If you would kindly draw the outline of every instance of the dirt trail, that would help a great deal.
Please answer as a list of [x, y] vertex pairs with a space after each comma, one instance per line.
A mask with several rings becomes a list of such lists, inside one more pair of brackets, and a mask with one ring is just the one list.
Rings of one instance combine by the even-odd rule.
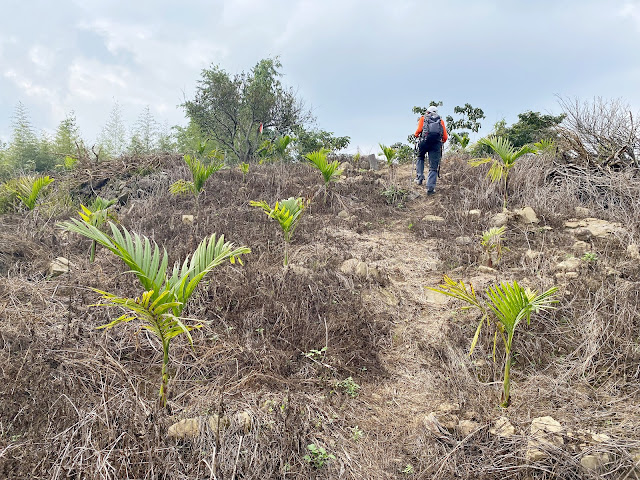
[[[444, 323], [450, 312], [449, 297], [424, 289], [426, 285], [436, 286], [442, 280], [436, 240], [419, 238], [411, 229], [410, 222], [433, 213], [434, 202], [445, 201], [445, 196], [427, 197], [424, 188], [416, 185], [410, 188], [414, 197], [404, 209], [399, 209], [396, 217], [372, 231], [359, 234], [348, 228], [326, 232], [349, 248], [352, 257], [360, 260], [377, 269], [389, 281], [383, 286], [372, 287], [365, 297], [365, 302], [370, 305], [372, 310], [391, 314], [394, 325], [390, 333], [391, 346], [380, 353], [383, 365], [390, 376], [383, 383], [366, 385], [369, 397], [366, 401], [374, 405], [375, 415], [381, 425], [401, 424], [414, 429], [438, 403], [434, 391], [434, 375], [438, 375], [425, 360], [425, 347], [443, 342]], [[411, 172], [401, 172], [405, 179]]]

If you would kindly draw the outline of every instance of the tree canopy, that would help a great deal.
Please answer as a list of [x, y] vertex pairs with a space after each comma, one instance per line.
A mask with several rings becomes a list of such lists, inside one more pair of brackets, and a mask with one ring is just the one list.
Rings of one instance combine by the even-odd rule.
[[253, 158], [262, 141], [261, 137], [263, 129], [267, 129], [277, 136], [282, 136], [293, 133], [295, 127], [301, 127], [313, 118], [291, 89], [283, 86], [280, 80], [282, 66], [277, 58], [268, 58], [259, 61], [249, 73], [243, 72], [232, 76], [220, 67], [215, 65], [202, 71], [194, 99], [186, 101], [183, 105], [188, 118], [202, 130], [203, 134], [211, 139], [236, 161], [244, 162]]

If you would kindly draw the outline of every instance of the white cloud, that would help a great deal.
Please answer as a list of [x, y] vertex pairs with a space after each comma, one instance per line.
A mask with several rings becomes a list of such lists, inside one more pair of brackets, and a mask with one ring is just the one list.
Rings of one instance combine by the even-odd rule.
[[45, 71], [49, 71], [52, 67], [56, 59], [54, 51], [42, 45], [33, 45], [29, 50], [29, 57], [32, 63], [40, 70]]
[[619, 15], [623, 17], [629, 17], [636, 23], [636, 27], [640, 29], [640, 1], [626, 1], [623, 5], [619, 10]]

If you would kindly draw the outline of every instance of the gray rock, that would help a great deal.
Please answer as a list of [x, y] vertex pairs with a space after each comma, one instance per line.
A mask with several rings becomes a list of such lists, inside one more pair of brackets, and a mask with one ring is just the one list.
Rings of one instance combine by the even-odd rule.
[[582, 265], [581, 259], [573, 257], [571, 257], [559, 263], [555, 266], [554, 271], [567, 272], [575, 272], [579, 270]]
[[242, 412], [240, 412], [236, 415], [236, 419], [239, 424], [243, 427], [245, 434], [248, 434], [252, 429], [253, 425], [253, 421], [252, 416], [250, 411], [246, 410]]
[[376, 171], [374, 170], [378, 170], [380, 166], [379, 163], [378, 159], [376, 158], [375, 154], [369, 154], [371, 155], [363, 156], [361, 160], [368, 164], [370, 169]]
[[369, 270], [367, 264], [364, 262], [360, 261], [356, 266], [355, 271], [355, 273], [358, 277], [365, 278], [368, 276], [368, 272]]
[[515, 429], [507, 417], [502, 416], [495, 422], [493, 427], [489, 430], [491, 434], [497, 436], [505, 438], [509, 438], [515, 434]]
[[479, 219], [481, 216], [482, 211], [478, 209], [468, 210], [468, 216]]
[[459, 236], [461, 237], [456, 237], [455, 242], [457, 245], [466, 246], [464, 245], [469, 245], [473, 243], [473, 238], [468, 236]]
[[575, 213], [577, 217], [582, 218], [590, 217], [591, 215], [591, 211], [587, 208], [577, 206], [579, 207], [575, 207]]
[[494, 227], [499, 227], [507, 225], [511, 217], [511, 212], [507, 211], [503, 211], [493, 216], [490, 220], [490, 225]]
[[562, 435], [563, 429], [562, 425], [550, 416], [535, 418], [531, 421], [530, 434], [527, 446], [527, 450], [525, 456], [528, 461], [538, 461], [547, 458], [549, 455], [548, 450], [552, 450], [555, 448], [561, 448], [564, 444], [564, 440]]
[[208, 430], [210, 432], [216, 437], [220, 431], [221, 434], [230, 424], [229, 420], [225, 415], [221, 418], [216, 414], [212, 415], [210, 415], [184, 419], [170, 426], [168, 430], [168, 436], [172, 438], [194, 438]]
[[470, 435], [481, 427], [479, 423], [469, 420], [460, 420], [457, 426], [457, 430], [462, 436], [466, 437]]
[[194, 216], [185, 214], [186, 215], [182, 215], [181, 219], [184, 224], [188, 225], [192, 225], [194, 222]]
[[342, 163], [341, 162], [340, 169], [344, 172], [349, 172], [353, 170], [354, 168], [351, 163], [350, 163], [346, 161]]
[[341, 210], [338, 214], [338, 217], [344, 219], [348, 218], [349, 217], [349, 213], [345, 210]]
[[478, 272], [493, 274], [497, 274], [497, 270], [487, 266], [483, 265], [482, 265], [477, 268]]
[[68, 259], [64, 257], [57, 257], [56, 259], [49, 263], [47, 267], [46, 274], [49, 278], [54, 278], [61, 275], [69, 272], [72, 265]]
[[584, 456], [580, 459], [580, 463], [582, 467], [589, 471], [593, 471], [602, 470], [606, 464], [610, 462], [610, 457], [608, 453], [604, 452], [596, 452], [598, 453], [589, 454]]
[[587, 242], [579, 240], [573, 244], [572, 249], [575, 255], [582, 256], [591, 250], [590, 246]]
[[343, 262], [340, 268], [340, 271], [345, 274], [354, 274], [356, 273], [356, 269], [358, 265], [360, 262], [360, 260], [353, 258], [352, 258]]
[[308, 277], [312, 275], [312, 271], [304, 266], [292, 264], [290, 264], [285, 267], [285, 271], [288, 271], [295, 275], [303, 276]]
[[585, 228], [577, 228], [573, 233], [574, 237], [579, 241], [588, 242], [593, 238], [593, 235], [589, 229]]
[[640, 260], [640, 247], [636, 244], [632, 244], [628, 245], [627, 250], [626, 250], [629, 257], [636, 260]]
[[514, 210], [514, 212], [519, 218], [519, 219], [525, 223], [537, 224], [539, 221], [535, 212], [531, 207], [527, 206], [521, 209]]

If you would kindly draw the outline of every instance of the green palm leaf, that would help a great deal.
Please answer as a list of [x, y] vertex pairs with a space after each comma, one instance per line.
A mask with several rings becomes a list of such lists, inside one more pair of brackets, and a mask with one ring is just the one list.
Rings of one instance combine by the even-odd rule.
[[501, 406], [508, 407], [510, 400], [510, 370], [512, 358], [512, 342], [518, 325], [524, 318], [529, 324], [531, 314], [552, 308], [551, 304], [558, 302], [554, 297], [557, 291], [556, 287], [551, 288], [539, 295], [534, 291], [522, 288], [515, 280], [512, 284], [504, 283], [489, 288], [485, 291], [488, 301], [478, 299], [471, 285], [467, 288], [463, 281], [457, 282], [445, 275], [443, 284], [437, 288], [425, 287], [432, 290], [452, 297], [469, 304], [461, 308], [477, 308], [484, 314], [477, 327], [471, 345], [469, 355], [472, 353], [478, 341], [482, 326], [485, 320], [489, 326], [489, 313], [493, 313], [496, 321], [496, 327], [493, 350], [495, 359], [496, 344], [499, 332], [505, 346], [505, 357], [503, 390]]
[[124, 226], [121, 230], [110, 221], [111, 235], [106, 234], [90, 223], [90, 218], [68, 220], [59, 224], [65, 230], [81, 234], [102, 245], [124, 261], [139, 279], [145, 290], [141, 297], [134, 299], [121, 297], [98, 290], [106, 302], [99, 304], [124, 307], [128, 312], [101, 328], [109, 328], [121, 323], [137, 319], [143, 322], [142, 328], [152, 332], [162, 341], [163, 351], [162, 383], [160, 390], [160, 397], [166, 404], [166, 389], [168, 382], [168, 375], [166, 369], [169, 359], [169, 345], [172, 338], [183, 333], [192, 341], [189, 331], [200, 326], [188, 326], [183, 323], [180, 316], [187, 302], [202, 278], [216, 266], [227, 260], [234, 264], [236, 260], [241, 263], [240, 255], [251, 252], [248, 247], [236, 247], [230, 242], [225, 242], [223, 234], [217, 239], [215, 233], [203, 240], [191, 256], [186, 258], [183, 263], [177, 262], [173, 268], [172, 275], [167, 279], [168, 256], [166, 251], [143, 235], [131, 234]]
[[53, 182], [55, 180], [47, 176], [42, 176], [38, 177], [32, 176], [23, 176], [8, 182], [5, 184], [8, 190], [14, 193], [16, 196], [29, 210], [33, 210], [40, 194], [46, 186]]
[[[167, 281], [166, 287], [171, 291], [176, 301], [186, 303], [203, 277], [214, 268], [228, 260], [232, 263], [238, 262], [242, 264], [240, 255], [250, 253], [251, 250], [247, 247], [234, 248], [234, 244], [230, 242], [225, 242], [223, 235], [216, 239], [216, 233], [203, 240], [194, 252], [191, 258], [187, 257], [180, 268], [179, 263], [175, 264], [171, 276]], [[177, 316], [182, 312], [182, 307], [174, 310]]]
[[478, 158], [469, 160], [469, 165], [476, 166], [491, 162], [492, 164], [486, 176], [491, 178], [492, 182], [496, 182], [504, 178], [504, 200], [503, 207], [506, 208], [507, 204], [507, 180], [509, 171], [515, 164], [518, 158], [528, 153], [534, 153], [538, 151], [537, 147], [530, 145], [526, 145], [517, 150], [505, 137], [493, 136], [481, 139], [478, 143], [488, 146], [498, 155], [499, 159], [487, 158]]
[[323, 148], [317, 151], [311, 152], [304, 156], [317, 168], [321, 171], [326, 187], [331, 181], [336, 181], [342, 173], [342, 169], [339, 169], [340, 164], [337, 160], [329, 163], [327, 157], [329, 151]]

